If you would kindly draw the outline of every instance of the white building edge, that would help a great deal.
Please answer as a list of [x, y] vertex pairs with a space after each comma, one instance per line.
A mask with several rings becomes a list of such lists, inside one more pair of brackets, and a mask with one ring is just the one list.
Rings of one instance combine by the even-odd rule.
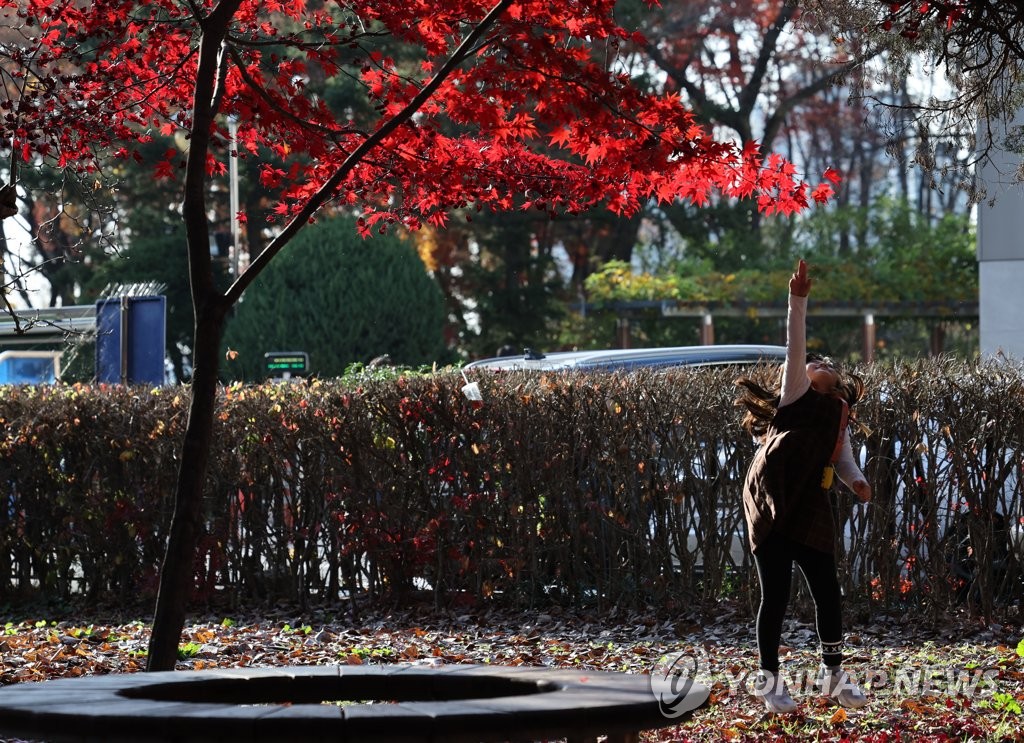
[[[1022, 154], [1001, 148], [1007, 130], [1002, 122], [992, 121], [992, 136], [994, 143], [989, 160], [979, 169], [978, 178], [989, 194], [978, 206], [977, 252], [979, 276], [980, 352], [982, 359], [1003, 356], [1018, 362], [1024, 361], [1024, 184], [1014, 182], [1014, 175], [1022, 163]], [[1020, 111], [1012, 124], [1018, 126], [1024, 125], [1024, 111]], [[979, 132], [979, 142], [987, 134]]]

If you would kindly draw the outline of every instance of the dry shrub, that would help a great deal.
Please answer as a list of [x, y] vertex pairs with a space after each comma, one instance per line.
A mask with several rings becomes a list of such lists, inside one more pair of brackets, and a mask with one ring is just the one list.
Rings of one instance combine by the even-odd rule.
[[[617, 374], [476, 372], [486, 403], [477, 410], [461, 395], [461, 374], [375, 376], [224, 389], [220, 398], [205, 503], [205, 531], [195, 563], [196, 599], [256, 603], [386, 599], [400, 604], [430, 596], [434, 602], [486, 601], [511, 605], [655, 605], [670, 609], [708, 605], [755, 587], [742, 519], [741, 482], [755, 445], [739, 426], [732, 369], [685, 369]], [[988, 615], [1021, 597], [1020, 554], [1011, 547], [1020, 527], [1024, 391], [1021, 369], [1004, 364], [969, 364], [945, 359], [862, 369], [869, 391], [856, 413], [870, 431], [854, 433], [854, 444], [876, 493], [872, 505], [861, 508], [842, 487], [832, 492], [839, 534], [837, 546], [847, 600], [865, 608], [946, 610], [966, 601]], [[45, 596], [89, 600], [151, 597], [166, 535], [187, 402], [186, 390], [56, 386], [0, 388], [0, 417], [5, 425], [0, 461], [6, 503], [0, 510], [0, 588], [11, 602]]]

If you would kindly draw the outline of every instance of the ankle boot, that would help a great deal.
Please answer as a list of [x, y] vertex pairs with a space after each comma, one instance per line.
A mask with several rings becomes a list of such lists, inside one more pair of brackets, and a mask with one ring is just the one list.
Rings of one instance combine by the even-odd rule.
[[761, 698], [768, 710], [775, 714], [785, 714], [795, 712], [797, 708], [797, 704], [792, 698], [781, 675], [761, 669], [758, 673], [756, 678], [753, 692], [755, 696]]
[[866, 705], [868, 700], [859, 687], [852, 683], [847, 673], [839, 666], [827, 666], [823, 663], [819, 668], [818, 674], [815, 686], [819, 692], [836, 700], [842, 707], [850, 709], [859, 709]]

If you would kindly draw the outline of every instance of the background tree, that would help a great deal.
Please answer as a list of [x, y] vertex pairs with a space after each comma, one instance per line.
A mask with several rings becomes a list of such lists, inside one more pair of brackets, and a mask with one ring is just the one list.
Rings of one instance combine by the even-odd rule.
[[309, 353], [311, 372], [321, 376], [341, 376], [352, 363], [365, 363], [385, 353], [396, 365], [415, 366], [448, 361], [444, 338], [445, 310], [441, 291], [422, 263], [411, 240], [387, 234], [366, 241], [357, 235], [354, 218], [328, 217], [304, 230], [281, 257], [269, 265], [244, 295], [226, 327], [224, 342], [233, 352], [224, 372], [231, 377], [253, 381], [267, 377], [262, 354], [271, 351], [304, 351]]
[[[893, 52], [876, 35], [849, 28], [838, 29], [820, 22], [819, 3], [804, 5], [786, 0], [747, 0], [731, 3], [708, 0], [694, 3], [670, 2], [653, 9], [633, 6], [645, 40], [642, 46], [629, 46], [629, 68], [652, 85], [678, 91], [704, 123], [727, 136], [758, 141], [768, 150], [781, 152], [805, 172], [821, 172], [833, 167], [844, 176], [836, 188], [835, 208], [848, 205], [866, 208], [880, 196], [901, 198], [934, 220], [951, 210], [966, 212], [968, 205], [959, 190], [958, 160], [963, 158], [946, 132], [915, 129], [905, 111], [913, 101], [924, 101], [933, 91], [912, 67], [900, 61], [893, 65]], [[760, 228], [764, 221], [745, 203], [716, 200], [707, 208], [695, 209], [681, 202], [650, 210], [646, 216], [652, 222], [667, 221], [678, 234], [671, 243], [676, 252], [726, 271], [772, 266], [791, 252], [787, 230], [774, 228], [766, 242]], [[935, 168], [931, 173], [910, 177], [902, 165], [920, 155], [922, 140], [927, 138]], [[863, 235], [839, 234], [840, 248], [852, 256], [853, 246], [864, 242]], [[888, 109], [871, 108], [873, 100], [890, 102]]]
[[[707, 125], [728, 138], [759, 141], [764, 148], [783, 152], [805, 172], [823, 172], [830, 167], [841, 173], [834, 206], [866, 211], [879, 197], [899, 197], [933, 221], [950, 212], [965, 213], [969, 205], [957, 188], [958, 177], [951, 169], [946, 176], [916, 174], [900, 165], [915, 157], [918, 133], [913, 128], [896, 134], [889, 119], [865, 107], [864, 94], [899, 104], [924, 94], [911, 69], [886, 67], [882, 47], [864, 35], [827, 33], [806, 10], [783, 0], [748, 0], [738, 3], [670, 1], [652, 9], [639, 3], [622, 3], [620, 11], [644, 30], [643, 44], [624, 43], [618, 62], [640, 87], [677, 91]], [[490, 240], [494, 227], [477, 217], [459, 228], [465, 250], [446, 253], [464, 263], [447, 267], [453, 296], [471, 297], [474, 328], [462, 323], [463, 348], [473, 355], [491, 355], [502, 340], [544, 348], [581, 344], [615, 344], [613, 330], [594, 335], [572, 314], [560, 323], [556, 309], [581, 300], [586, 275], [614, 259], [635, 265], [661, 262], [670, 274], [690, 265], [693, 270], [772, 271], [796, 251], [800, 216], [761, 218], [748, 200], [713, 199], [700, 207], [682, 202], [652, 205], [629, 217], [589, 214], [524, 222], [502, 240]], [[830, 222], [839, 252], [851, 261], [868, 241], [862, 220], [837, 219]], [[675, 324], [655, 329], [637, 325], [636, 343], [696, 342], [697, 336]], [[760, 328], [749, 322], [725, 321], [719, 329], [735, 339], [760, 339]], [[553, 268], [549, 272], [521, 271], [513, 282], [507, 270], [522, 254]], [[954, 164], [957, 154], [947, 148], [936, 153], [942, 163]]]
[[11, 186], [16, 211], [10, 219], [0, 224], [0, 258], [4, 267], [5, 283], [25, 308], [74, 305], [82, 301], [81, 292], [106, 249], [110, 248], [113, 229], [111, 218], [114, 202], [111, 191], [104, 186], [88, 185], [74, 174], [64, 174], [51, 168], [24, 171], [17, 187]]
[[[839, 165], [846, 146], [837, 149], [834, 137], [821, 136], [823, 125], [849, 113], [832, 91], [861, 63], [838, 49], [833, 37], [813, 32], [802, 24], [799, 4], [791, 0], [745, 0], [730, 3], [702, 0], [695, 2], [672, 2], [637, 13], [644, 30], [644, 44], [636, 48], [634, 65], [651, 78], [651, 85], [680, 94], [705, 126], [741, 142], [757, 142], [766, 151], [785, 150], [796, 162], [822, 164], [817, 142], [830, 154], [820, 172]], [[709, 209], [695, 210], [683, 203], [666, 204], [656, 215], [668, 220], [687, 244], [691, 258], [708, 260], [723, 271], [755, 266], [773, 246], [761, 244], [758, 213], [750, 201], [717, 200]], [[844, 169], [844, 179], [855, 177], [854, 168]], [[844, 181], [840, 193], [850, 188]], [[628, 254], [616, 256], [628, 261]]]
[[[918, 77], [941, 77], [948, 85], [925, 89], [924, 96], [878, 97], [872, 90], [853, 89], [854, 96], [879, 107], [887, 116], [891, 140], [903, 138], [914, 143], [912, 161], [927, 177], [930, 185], [941, 186], [940, 180], [954, 176], [957, 185], [974, 199], [982, 197], [973, 178], [975, 163], [986, 160], [991, 146], [1020, 151], [1021, 127], [1012, 124], [1024, 101], [1024, 87], [1021, 83], [1024, 60], [1024, 6], [1014, 0], [895, 2], [875, 2], [871, 0], [814, 0], [809, 4], [822, 30], [838, 36], [866, 38], [871, 45], [884, 49], [887, 69], [905, 74], [916, 68]], [[992, 121], [1005, 125], [1009, 136], [1004, 139], [992, 136]], [[1024, 179], [1024, 173], [1015, 174], [1017, 181]], [[979, 125], [983, 136], [978, 138]]]
[[[940, 305], [949, 314], [955, 303], [973, 304], [977, 301], [978, 283], [974, 232], [968, 214], [952, 212], [936, 220], [902, 200], [881, 197], [867, 207], [849, 206], [817, 210], [800, 220], [767, 220], [764, 226], [765, 240], [782, 246], [772, 263], [730, 272], [717, 271], [710, 262], [687, 259], [659, 265], [656, 273], [635, 273], [628, 264], [611, 261], [587, 279], [590, 306], [586, 320], [571, 329], [579, 338], [602, 338], [604, 345], [612, 344], [616, 314], [607, 310], [616, 302], [684, 302], [724, 307], [750, 306], [750, 317], [715, 317], [716, 341], [729, 342], [779, 343], [785, 338], [779, 318], [760, 318], [757, 309], [774, 306], [781, 309], [795, 258], [808, 258], [820, 280], [815, 293], [822, 305], [866, 306], [896, 304]], [[887, 319], [879, 329], [875, 358], [915, 357], [931, 354], [936, 344], [965, 358], [977, 353], [976, 326], [941, 317]], [[657, 309], [644, 313], [634, 310], [630, 328], [637, 345], [681, 345], [698, 343], [698, 320], [665, 319]], [[862, 347], [862, 318], [814, 317], [809, 330], [812, 345], [837, 356], [859, 359]], [[849, 245], [849, 236], [856, 236], [857, 242]]]
[[[574, 213], [602, 204], [614, 213], [632, 214], [649, 199], [707, 202], [713, 193], [756, 199], [765, 211], [791, 213], [832, 194], [826, 183], [812, 191], [781, 158], [762, 159], [757, 146], [720, 143], [705, 134], [675, 96], [648, 95], [615, 70], [615, 49], [632, 35], [613, 22], [613, 2], [594, 0], [556, 6], [537, 0], [500, 0], [489, 9], [472, 0], [442, 3], [363, 1], [337, 6], [222, 0], [211, 6], [170, 0], [73, 2], [0, 2], [0, 15], [25, 41], [7, 57], [21, 75], [33, 78], [31, 107], [22, 96], [15, 115], [0, 120], [3, 140], [22, 161], [53, 160], [59, 168], [103, 169], [105, 146], [124, 158], [154, 129], [168, 135], [182, 130], [190, 140], [181, 189], [195, 327], [190, 409], [179, 464], [175, 502], [149, 649], [148, 669], [173, 669], [193, 577], [190, 569], [202, 525], [201, 510], [219, 371], [222, 333], [230, 310], [260, 273], [327, 202], [362, 207], [359, 229], [366, 234], [394, 225], [446, 224], [448, 210], [470, 206], [493, 210], [528, 209]], [[211, 178], [225, 173], [224, 154], [255, 159], [267, 151], [288, 163], [261, 162], [261, 183], [281, 195], [271, 214], [280, 225], [273, 237], [226, 291], [216, 285], [209, 247]], [[378, 117], [365, 126], [306, 90], [310, 67], [361, 81]], [[392, 37], [426, 58], [408, 70], [377, 48], [382, 37]], [[157, 177], [176, 177], [181, 154], [170, 150], [154, 170]], [[239, 124], [234, 143], [227, 130], [229, 116]], [[261, 61], [275, 62], [267, 75]]]
[[[701, 122], [724, 137], [740, 142], [757, 141], [766, 152], [777, 147], [810, 165], [806, 172], [824, 172], [829, 166], [845, 166], [839, 197], [850, 200], [858, 191], [849, 184], [865, 178], [864, 192], [871, 195], [878, 161], [884, 155], [884, 138], [862, 125], [863, 112], [850, 106], [838, 83], [863, 62], [840, 50], [831, 36], [818, 34], [803, 25], [797, 4], [781, 0], [745, 0], [731, 3], [705, 0], [698, 2], [668, 2], [652, 7], [640, 2], [619, 2], [616, 13], [644, 31], [642, 44], [627, 39], [620, 47], [617, 63], [636, 85], [652, 91], [680, 93]], [[674, 230], [673, 243], [694, 258], [728, 270], [772, 265], [775, 243], [761, 244], [757, 206], [750, 200], [711, 199], [711, 203], [697, 206], [681, 202], [653, 205], [627, 217], [590, 212], [556, 219], [517, 220], [515, 228], [495, 241], [493, 222], [473, 216], [473, 223], [460, 227], [472, 249], [451, 285], [461, 295], [472, 297], [475, 328], [463, 326], [464, 348], [472, 355], [490, 355], [504, 342], [552, 349], [568, 341], [558, 333], [558, 310], [583, 297], [586, 274], [612, 260], [632, 262], [634, 248], [645, 242], [644, 229]]]
[[[644, 294], [658, 278], [675, 281], [693, 277], [699, 285], [715, 274], [732, 276], [730, 288], [744, 285], [745, 301], [775, 301], [755, 294], [773, 272], [788, 268], [795, 254], [844, 265], [847, 270], [863, 265], [870, 270], [857, 272], [876, 277], [875, 267], [888, 266], [895, 276], [899, 266], [954, 265], [961, 283], [908, 281], [891, 301], [925, 301], [930, 288], [951, 288], [946, 297], [963, 296], [959, 289], [976, 291], [977, 281], [972, 252], [950, 263], [950, 254], [959, 253], [971, 235], [960, 218], [958, 230], [947, 229], [948, 214], [966, 218], [970, 204], [959, 190], [958, 158], [963, 156], [942, 133], [894, 125], [893, 116], [908, 124], [907, 104], [927, 97], [929, 84], [904, 63], [889, 67], [889, 51], [870, 34], [829, 32], [814, 14], [789, 2], [757, 0], [739, 3], [665, 3], [657, 9], [634, 9], [645, 31], [643, 47], [629, 47], [637, 75], [679, 91], [703, 119], [731, 136], [764, 140], [765, 146], [782, 152], [810, 173], [833, 167], [844, 175], [830, 208], [808, 215], [762, 218], [750, 212], [749, 205], [722, 199], [700, 209], [678, 203], [650, 208], [635, 235], [636, 254], [627, 260], [650, 269], [635, 282]], [[637, 316], [632, 319], [632, 343], [698, 343], [696, 329], [687, 324]], [[888, 322], [890, 350], [927, 354], [935, 320]], [[719, 318], [715, 336], [723, 341], [775, 341], [779, 334], [758, 321]], [[566, 342], [615, 344], [613, 317], [596, 318], [591, 322], [566, 324]], [[825, 330], [845, 339], [834, 351], [858, 355], [860, 329], [856, 323], [829, 323]], [[935, 169], [928, 173], [909, 171], [902, 165], [919, 154], [922, 137], [932, 144]], [[898, 230], [875, 232], [880, 222], [892, 218], [892, 225], [913, 225], [903, 239], [890, 239]], [[867, 107], [867, 96], [893, 104], [885, 111]], [[878, 287], [853, 281], [869, 298]], [[957, 348], [970, 354], [970, 339]], [[878, 207], [877, 220], [867, 214]], [[806, 239], [814, 233], [821, 243]]]
[[556, 262], [555, 247], [547, 238], [560, 227], [586, 222], [584, 218], [561, 220], [556, 224], [549, 219], [538, 219], [527, 213], [487, 216], [473, 221], [472, 244], [478, 259], [463, 267], [461, 291], [472, 298], [474, 320], [480, 330], [467, 335], [464, 346], [471, 356], [492, 356], [500, 347], [510, 345], [518, 351], [527, 346], [551, 349], [554, 334], [553, 328], [559, 316], [565, 312], [565, 282]]
[[[31, 72], [33, 60], [44, 54], [42, 42], [32, 34], [25, 35], [22, 22], [0, 23], [0, 116], [4, 116], [4, 144], [0, 146], [0, 184], [5, 190], [7, 209], [0, 224], [0, 263], [4, 272], [3, 286], [25, 307], [49, 307], [78, 303], [82, 286], [111, 243], [113, 194], [101, 173], [62, 167], [55, 143], [43, 143], [48, 136], [45, 123], [37, 119], [38, 108], [49, 92]], [[24, 145], [32, 140], [54, 157], [33, 160]]]

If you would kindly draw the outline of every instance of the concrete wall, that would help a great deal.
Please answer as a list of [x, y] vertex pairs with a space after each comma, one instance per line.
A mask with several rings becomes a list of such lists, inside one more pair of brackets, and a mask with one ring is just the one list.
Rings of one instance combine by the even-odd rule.
[[[991, 153], [991, 162], [987, 162], [978, 175], [988, 193], [988, 198], [978, 206], [978, 230], [980, 349], [983, 358], [1001, 354], [1017, 360], [1024, 360], [1024, 185], [1014, 183], [1014, 175], [1022, 160], [1021, 154], [1007, 152], [998, 147], [1003, 134], [993, 121], [993, 139], [996, 144]], [[1017, 125], [1024, 125], [1024, 111], [1014, 120]], [[996, 201], [990, 206], [988, 202], [993, 196]]]
[[1001, 354], [1020, 361], [1024, 361], [1024, 266], [1024, 259], [1010, 260], [983, 260], [979, 261], [980, 303], [980, 351], [983, 358]]

